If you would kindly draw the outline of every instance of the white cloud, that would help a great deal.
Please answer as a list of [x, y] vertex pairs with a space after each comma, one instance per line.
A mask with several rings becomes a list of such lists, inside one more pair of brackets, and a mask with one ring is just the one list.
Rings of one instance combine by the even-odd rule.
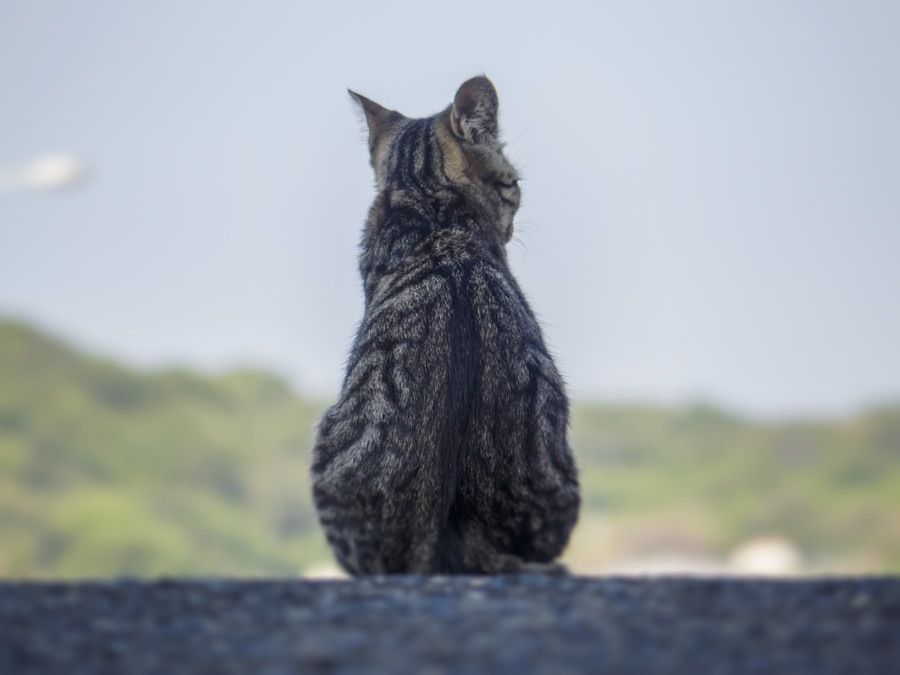
[[84, 178], [86, 174], [86, 167], [80, 160], [70, 155], [62, 154], [56, 154], [40, 157], [18, 168], [9, 170], [0, 170], [0, 190], [10, 191], [27, 190], [47, 190], [63, 188], [75, 184]]

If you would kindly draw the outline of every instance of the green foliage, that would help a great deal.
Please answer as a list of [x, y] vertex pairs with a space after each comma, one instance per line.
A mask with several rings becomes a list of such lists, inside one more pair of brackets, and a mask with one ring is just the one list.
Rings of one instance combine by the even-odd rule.
[[705, 407], [679, 411], [582, 405], [575, 408], [571, 438], [581, 461], [587, 509], [601, 511], [611, 519], [640, 516], [661, 522], [671, 512], [704, 514], [693, 519], [704, 523], [708, 553], [723, 556], [746, 540], [774, 534], [791, 540], [804, 553], [808, 568], [832, 571], [897, 571], [900, 558], [900, 407], [883, 409], [849, 420], [770, 423], [752, 423]]
[[0, 575], [18, 577], [82, 577], [235, 574], [291, 574], [328, 556], [311, 507], [308, 472], [311, 431], [321, 406], [298, 399], [282, 381], [265, 373], [235, 372], [211, 379], [182, 371], [142, 373], [82, 354], [30, 328], [11, 321], [0, 321]]
[[[141, 372], [86, 355], [20, 323], [0, 320], [0, 577], [72, 577], [294, 574], [331, 561], [311, 504], [308, 470], [314, 423], [323, 406], [298, 397], [276, 376], [243, 370], [209, 378], [185, 371]], [[601, 540], [610, 527], [627, 534], [628, 546], [646, 547], [648, 540], [672, 540], [722, 556], [748, 538], [775, 533], [797, 543], [811, 567], [833, 571], [900, 571], [900, 406], [884, 407], [850, 420], [767, 424], [750, 422], [705, 406], [677, 411], [646, 407], [578, 405], [573, 412], [572, 441], [581, 467], [585, 506], [573, 556], [604, 547]]]

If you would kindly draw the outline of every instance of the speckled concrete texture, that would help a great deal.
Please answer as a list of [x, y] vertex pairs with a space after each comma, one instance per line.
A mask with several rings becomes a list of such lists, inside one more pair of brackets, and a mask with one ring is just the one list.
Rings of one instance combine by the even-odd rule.
[[900, 672], [900, 578], [883, 578], [782, 581], [667, 578], [591, 578], [528, 575], [517, 577], [385, 577], [340, 581], [252, 581], [212, 580], [88, 583], [0, 583], [0, 674], [248, 673], [270, 675], [297, 673], [495, 673], [729, 674], [733, 673], [854, 674]]

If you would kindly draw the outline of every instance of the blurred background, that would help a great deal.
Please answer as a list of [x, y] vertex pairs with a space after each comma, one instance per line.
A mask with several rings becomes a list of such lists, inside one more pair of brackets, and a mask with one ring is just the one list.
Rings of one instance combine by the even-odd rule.
[[899, 5], [891, 2], [693, 2], [422, 3], [190, 2], [54, 2], [0, 4], [0, 578], [198, 575], [329, 574], [334, 568], [311, 506], [307, 471], [315, 419], [336, 394], [362, 301], [356, 266], [357, 243], [373, 189], [361, 122], [346, 92], [347, 86], [410, 116], [426, 116], [448, 106], [460, 82], [482, 72], [499, 90], [507, 152], [523, 173], [523, 197], [510, 262], [540, 317], [575, 404], [570, 436], [582, 470], [585, 509], [565, 560], [578, 572], [825, 573], [900, 572], [900, 128]]

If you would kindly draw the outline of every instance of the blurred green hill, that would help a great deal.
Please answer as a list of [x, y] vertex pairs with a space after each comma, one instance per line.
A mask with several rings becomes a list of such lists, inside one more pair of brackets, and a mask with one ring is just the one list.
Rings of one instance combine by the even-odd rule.
[[[308, 470], [315, 419], [326, 404], [298, 396], [279, 378], [262, 372], [238, 371], [212, 376], [177, 370], [143, 372], [81, 352], [20, 322], [0, 319], [0, 578], [295, 574], [331, 562], [311, 505]], [[675, 552], [722, 559], [746, 541], [765, 536], [779, 536], [797, 546], [807, 571], [900, 571], [900, 405], [872, 410], [849, 420], [755, 423], [709, 407], [671, 409], [584, 404], [575, 407], [571, 436], [582, 470], [585, 509], [568, 558], [573, 568], [584, 571], [608, 569], [623, 560]]]

